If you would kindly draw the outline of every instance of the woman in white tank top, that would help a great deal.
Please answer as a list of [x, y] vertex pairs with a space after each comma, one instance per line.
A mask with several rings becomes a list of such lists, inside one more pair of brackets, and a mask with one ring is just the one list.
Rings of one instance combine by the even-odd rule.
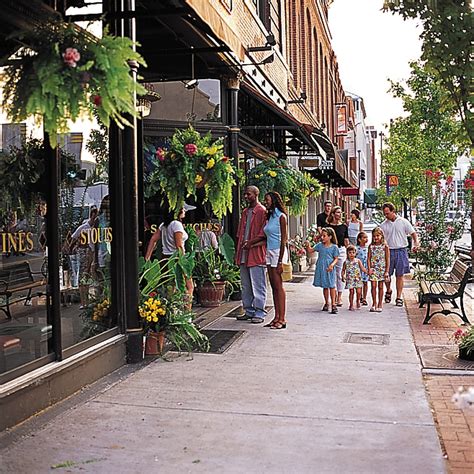
[[363, 223], [359, 219], [360, 211], [354, 208], [351, 212], [350, 220], [348, 224], [348, 232], [349, 240], [352, 245], [357, 245], [357, 237], [359, 233], [363, 231]]

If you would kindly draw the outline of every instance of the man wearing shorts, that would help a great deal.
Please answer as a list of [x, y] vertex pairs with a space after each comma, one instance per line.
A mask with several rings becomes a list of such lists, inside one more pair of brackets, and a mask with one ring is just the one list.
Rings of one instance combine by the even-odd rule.
[[[385, 240], [389, 247], [390, 251], [390, 262], [389, 275], [392, 276], [395, 272], [396, 282], [396, 288], [397, 296], [395, 302], [396, 306], [403, 306], [402, 294], [404, 283], [404, 275], [410, 273], [410, 267], [408, 259], [408, 243], [407, 236], [411, 235], [413, 242], [413, 249], [418, 248], [418, 237], [412, 225], [408, 220], [397, 215], [393, 204], [389, 202], [383, 204], [382, 209], [386, 219], [380, 226], [384, 232]], [[392, 294], [391, 285], [391, 281], [389, 278], [386, 283], [385, 303], [390, 303]]]

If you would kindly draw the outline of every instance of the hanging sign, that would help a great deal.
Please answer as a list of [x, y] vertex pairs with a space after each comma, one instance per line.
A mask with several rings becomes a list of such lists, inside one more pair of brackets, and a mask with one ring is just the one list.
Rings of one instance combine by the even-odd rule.
[[334, 169], [334, 160], [329, 159], [322, 159], [320, 164], [319, 167], [320, 169], [325, 170], [330, 170]]
[[346, 135], [348, 131], [347, 120], [347, 106], [344, 102], [340, 104], [335, 104], [336, 112], [336, 124], [337, 126], [336, 131], [336, 135]]
[[396, 189], [399, 185], [399, 176], [394, 174], [387, 174], [386, 177], [386, 192], [387, 196], [390, 196]]

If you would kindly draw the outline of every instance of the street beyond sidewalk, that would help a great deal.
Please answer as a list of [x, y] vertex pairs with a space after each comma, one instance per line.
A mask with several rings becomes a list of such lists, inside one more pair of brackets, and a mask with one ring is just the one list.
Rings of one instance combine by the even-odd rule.
[[223, 354], [194, 354], [193, 359], [183, 356], [170, 362], [157, 360], [115, 383], [95, 391], [85, 400], [79, 396], [73, 409], [64, 410], [42, 422], [40, 418], [15, 430], [2, 438], [0, 472], [49, 473], [52, 467], [58, 472], [131, 473], [153, 472], [166, 473], [196, 472], [257, 473], [401, 473], [445, 473], [445, 464], [423, 386], [419, 361], [413, 344], [405, 309], [387, 305], [383, 313], [369, 313], [368, 308], [353, 313], [343, 308], [337, 316], [321, 312], [322, 300], [320, 290], [313, 288], [309, 277], [304, 283], [286, 285], [288, 293], [288, 329], [274, 330], [229, 318], [221, 318], [212, 324], [213, 328], [246, 330], [245, 334]]

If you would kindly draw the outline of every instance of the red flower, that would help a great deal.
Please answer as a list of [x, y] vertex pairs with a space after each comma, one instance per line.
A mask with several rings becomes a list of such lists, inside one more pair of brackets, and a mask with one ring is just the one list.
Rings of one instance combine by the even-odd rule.
[[155, 153], [157, 157], [160, 161], [164, 161], [165, 159], [165, 150], [164, 152], [163, 148], [159, 147], [158, 149], [157, 147], [156, 153]]
[[467, 179], [464, 181], [464, 185], [466, 189], [474, 189], [474, 179]]
[[93, 95], [92, 98], [94, 105], [98, 107], [102, 105], [102, 99], [100, 95]]
[[431, 170], [427, 170], [426, 169], [425, 174], [426, 177], [431, 179], [433, 176], [433, 172]]
[[149, 295], [149, 297], [153, 298], [157, 296], [157, 293], [153, 291], [154, 292], [150, 292]]
[[224, 162], [224, 163], [229, 161], [229, 157], [225, 156], [222, 158], [222, 162]]
[[63, 59], [66, 64], [70, 67], [76, 67], [77, 63], [80, 59], [81, 55], [80, 54], [76, 48], [67, 48], [63, 54]]
[[197, 150], [197, 146], [194, 144], [190, 143], [185, 145], [184, 149], [187, 155], [192, 156], [196, 154], [198, 149]]
[[453, 178], [452, 176], [448, 176], [446, 179], [446, 183], [448, 186], [451, 185], [452, 181], [453, 183]]

